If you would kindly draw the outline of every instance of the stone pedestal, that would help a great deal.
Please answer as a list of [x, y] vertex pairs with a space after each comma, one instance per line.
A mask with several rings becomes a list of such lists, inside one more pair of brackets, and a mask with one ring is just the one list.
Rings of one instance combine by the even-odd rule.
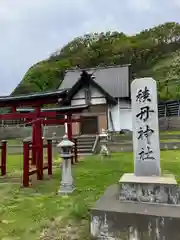
[[62, 165], [62, 180], [60, 186], [60, 188], [58, 192], [60, 194], [65, 194], [72, 193], [75, 189], [73, 182], [73, 180], [71, 170], [71, 159], [65, 159], [67, 160], [63, 160]]
[[118, 240], [150, 240], [154, 239], [167, 240], [180, 240], [180, 232], [179, 228], [180, 224], [180, 205], [172, 204], [159, 204], [140, 202], [137, 201], [131, 202], [126, 201], [126, 202], [119, 200], [119, 185], [112, 185], [107, 189], [102, 197], [97, 201], [95, 205], [91, 210], [91, 223], [90, 228], [91, 234], [95, 239]]
[[160, 204], [158, 203], [169, 204], [179, 204], [180, 202], [180, 193], [179, 188], [175, 179], [173, 175], [165, 175], [161, 177], [156, 176], [148, 177], [136, 176], [133, 174], [124, 174], [120, 180], [119, 183], [119, 200], [122, 201], [146, 202]]

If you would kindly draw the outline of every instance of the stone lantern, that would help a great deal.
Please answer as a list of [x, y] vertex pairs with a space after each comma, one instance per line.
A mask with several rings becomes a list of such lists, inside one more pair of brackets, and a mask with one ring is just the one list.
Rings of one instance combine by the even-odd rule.
[[103, 156], [109, 156], [109, 151], [107, 147], [108, 137], [108, 135], [104, 129], [103, 128], [101, 134], [99, 134], [100, 146], [100, 154]]
[[74, 144], [74, 143], [69, 140], [66, 134], [63, 138], [63, 139], [58, 145], [58, 146], [60, 149], [60, 156], [62, 159], [62, 178], [59, 191], [57, 192], [60, 194], [66, 194], [71, 193], [73, 192], [75, 188], [74, 188], [72, 175], [71, 168], [71, 158], [73, 154], [72, 152]]

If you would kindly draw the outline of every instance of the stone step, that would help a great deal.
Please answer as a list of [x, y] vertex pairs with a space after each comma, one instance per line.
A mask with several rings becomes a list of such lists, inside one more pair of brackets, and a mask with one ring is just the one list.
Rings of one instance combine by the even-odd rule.
[[85, 152], [89, 153], [92, 152], [92, 149], [88, 148], [82, 148], [77, 150], [78, 154], [80, 151], [81, 153]]
[[78, 138], [96, 138], [96, 135], [80, 135], [82, 136], [78, 136]]
[[96, 135], [81, 135], [79, 136], [77, 137], [79, 138], [96, 138]]
[[77, 142], [77, 146], [93, 146], [94, 144], [94, 142], [87, 142], [83, 141], [85, 142]]
[[93, 145], [89, 145], [83, 144], [85, 145], [78, 145], [78, 149], [89, 148], [87, 149], [92, 149]]
[[93, 155], [92, 151], [91, 153], [78, 153], [78, 156], [89, 156]]
[[80, 146], [89, 146], [87, 145], [92, 146], [94, 145], [94, 142], [78, 142], [77, 144], [78, 148]]
[[84, 135], [77, 138], [78, 154], [79, 156], [79, 154], [86, 155], [92, 155], [92, 150], [94, 143], [96, 139], [96, 136], [94, 135]]
[[94, 143], [95, 139], [78, 139], [77, 142], [85, 142]]
[[78, 138], [77, 141], [95, 141], [95, 138]]

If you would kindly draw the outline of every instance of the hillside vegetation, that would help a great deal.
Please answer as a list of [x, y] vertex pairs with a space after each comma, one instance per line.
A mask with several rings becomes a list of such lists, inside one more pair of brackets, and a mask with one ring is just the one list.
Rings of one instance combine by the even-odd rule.
[[11, 95], [33, 92], [52, 90], [58, 88], [64, 76], [65, 70], [71, 68], [75, 67], [78, 65], [82, 68], [91, 67], [111, 65], [132, 64], [132, 68], [134, 77], [143, 77], [152, 76], [157, 80], [160, 99], [180, 99], [180, 23], [170, 22], [148, 29], [144, 30], [132, 36], [128, 36], [121, 32], [91, 33], [74, 39], [65, 46], [51, 55], [48, 59], [40, 62], [31, 67], [25, 75], [23, 79]]

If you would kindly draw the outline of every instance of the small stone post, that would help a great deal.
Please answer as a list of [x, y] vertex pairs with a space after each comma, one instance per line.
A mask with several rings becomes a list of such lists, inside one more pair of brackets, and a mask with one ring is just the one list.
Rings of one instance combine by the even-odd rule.
[[75, 189], [73, 183], [73, 179], [71, 169], [71, 165], [72, 149], [74, 145], [74, 143], [68, 139], [67, 135], [66, 134], [63, 138], [63, 139], [58, 145], [58, 146], [61, 150], [60, 152], [60, 156], [63, 160], [62, 165], [62, 178], [59, 191], [57, 192], [60, 194], [65, 194], [72, 193], [74, 190]]
[[55, 144], [53, 143], [57, 144], [57, 139], [56, 132], [53, 132], [52, 135], [52, 143]]
[[109, 156], [109, 151], [107, 147], [107, 141], [108, 143], [107, 136], [108, 136], [105, 130], [103, 128], [102, 131], [100, 135], [99, 135], [101, 147], [100, 145], [101, 150], [100, 148], [100, 153], [102, 157], [107, 156]]

